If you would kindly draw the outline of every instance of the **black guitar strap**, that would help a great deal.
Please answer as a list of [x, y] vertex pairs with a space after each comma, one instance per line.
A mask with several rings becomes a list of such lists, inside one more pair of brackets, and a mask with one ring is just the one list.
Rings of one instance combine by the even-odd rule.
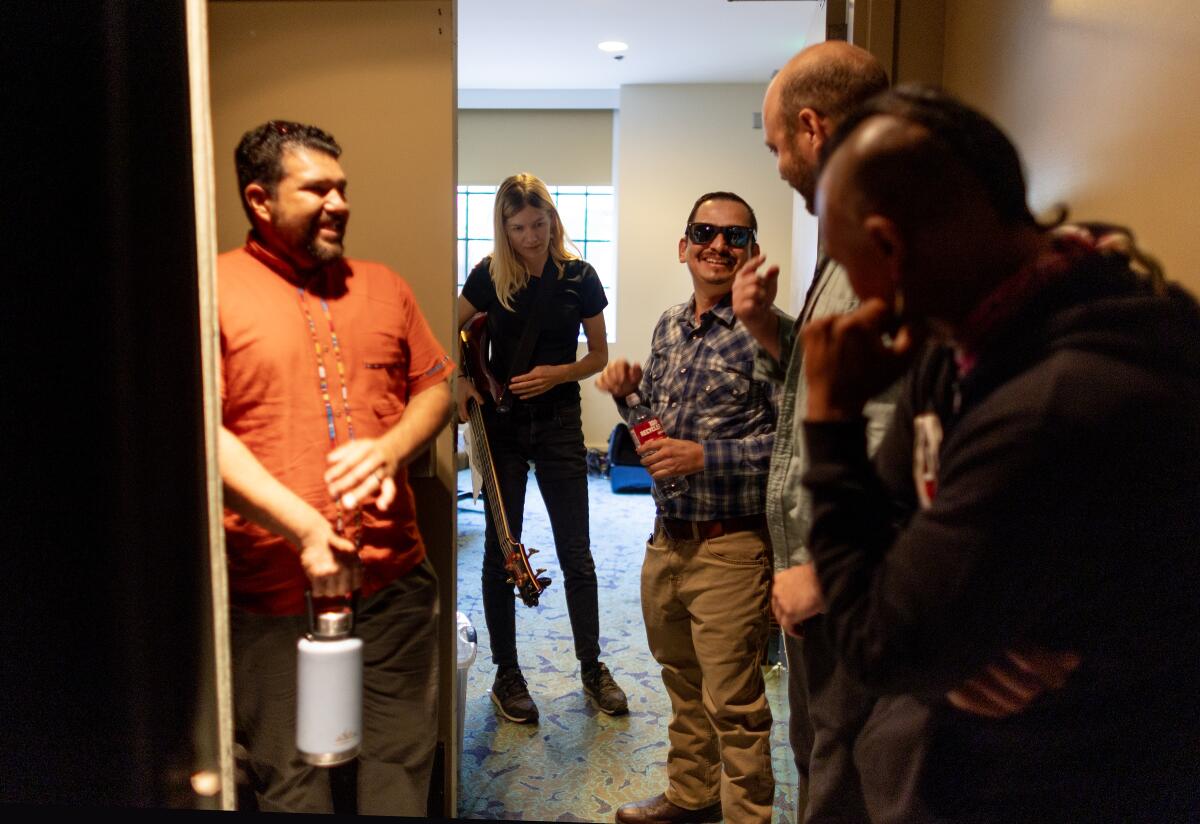
[[[541, 275], [528, 322], [525, 327], [512, 360], [508, 374], [509, 379], [527, 371], [532, 355], [532, 351], [536, 342], [551, 295], [557, 289], [558, 271], [553, 258], [548, 258]], [[497, 412], [506, 413], [512, 409], [513, 394], [506, 384], [502, 397], [497, 404]]]

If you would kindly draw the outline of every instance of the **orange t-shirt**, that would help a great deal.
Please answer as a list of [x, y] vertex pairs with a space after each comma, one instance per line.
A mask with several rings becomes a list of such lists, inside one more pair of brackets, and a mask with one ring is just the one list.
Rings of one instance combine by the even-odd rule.
[[[340, 347], [354, 437], [379, 437], [399, 421], [410, 397], [447, 378], [454, 367], [431, 332], [406, 282], [382, 264], [350, 260], [331, 265], [303, 294], [295, 271], [251, 237], [243, 248], [223, 254], [218, 259], [218, 304], [221, 338], [221, 391], [223, 424], [240, 439], [275, 478], [334, 521], [337, 511], [323, 480], [332, 444], [325, 402], [322, 397], [313, 331], [322, 348], [337, 445], [349, 439], [337, 360], [331, 347], [331, 330], [320, 300], [324, 295]], [[231, 603], [246, 610], [277, 615], [302, 613], [307, 582], [296, 547], [226, 508], [225, 517]], [[367, 596], [414, 568], [426, 555], [416, 522], [414, 497], [404, 468], [397, 475], [398, 496], [386, 513], [371, 503], [363, 505], [361, 558], [364, 565], [363, 596]], [[354, 515], [346, 513], [347, 528], [353, 540]], [[312, 318], [312, 331], [304, 307]]]

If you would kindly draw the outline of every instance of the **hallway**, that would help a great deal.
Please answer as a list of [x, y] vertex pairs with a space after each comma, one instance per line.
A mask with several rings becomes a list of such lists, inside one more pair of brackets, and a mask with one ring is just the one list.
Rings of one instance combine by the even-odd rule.
[[[531, 694], [541, 711], [541, 724], [525, 726], [504, 721], [496, 715], [488, 694], [495, 670], [490, 660], [480, 594], [484, 522], [482, 501], [462, 501], [459, 507], [458, 609], [468, 615], [478, 630], [479, 652], [468, 679], [464, 744], [458, 811], [459, 817], [556, 821], [611, 821], [618, 805], [658, 794], [665, 788], [666, 730], [670, 709], [656, 663], [648, 651], [640, 608], [639, 579], [645, 539], [654, 518], [654, 505], [650, 495], [613, 495], [607, 479], [589, 477], [592, 542], [600, 590], [602, 656], [629, 697], [630, 713], [624, 717], [608, 717], [584, 700], [558, 568], [544, 506], [532, 475], [527, 490], [525, 544], [542, 550], [537, 559], [554, 581], [536, 609], [518, 608], [518, 647]], [[772, 755], [777, 785], [775, 821], [794, 823], [795, 770], [787, 740], [786, 675], [776, 668], [767, 674], [768, 697], [774, 716]], [[465, 472], [459, 475], [459, 487], [466, 490], [471, 482]]]

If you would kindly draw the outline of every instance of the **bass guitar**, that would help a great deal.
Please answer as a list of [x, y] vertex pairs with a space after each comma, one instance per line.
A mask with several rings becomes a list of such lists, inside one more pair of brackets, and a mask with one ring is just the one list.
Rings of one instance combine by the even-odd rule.
[[[477, 464], [482, 474], [485, 493], [509, 576], [508, 581], [526, 606], [537, 606], [540, 595], [552, 581], [543, 575], [545, 569], [533, 570], [528, 557], [537, 553], [537, 549], [529, 549], [513, 538], [509, 525], [479, 403], [473, 397], [467, 399], [468, 415], [472, 430], [472, 440]], [[486, 313], [476, 313], [460, 331], [460, 342], [463, 368], [480, 394], [498, 404], [504, 396], [505, 388], [492, 374], [487, 366], [488, 342]]]

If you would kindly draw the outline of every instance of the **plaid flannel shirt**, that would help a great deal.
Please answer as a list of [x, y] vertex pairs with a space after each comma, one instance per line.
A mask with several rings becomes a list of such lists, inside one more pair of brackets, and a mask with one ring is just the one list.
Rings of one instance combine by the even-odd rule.
[[666, 501], [655, 494], [659, 515], [693, 521], [708, 520], [764, 513], [766, 484], [774, 438], [776, 386], [753, 377], [757, 343], [734, 317], [729, 294], [695, 323], [695, 298], [669, 309], [660, 317], [653, 334], [651, 352], [638, 393], [660, 419], [669, 437], [700, 442], [704, 448], [704, 470], [686, 477], [690, 488], [682, 496]]

